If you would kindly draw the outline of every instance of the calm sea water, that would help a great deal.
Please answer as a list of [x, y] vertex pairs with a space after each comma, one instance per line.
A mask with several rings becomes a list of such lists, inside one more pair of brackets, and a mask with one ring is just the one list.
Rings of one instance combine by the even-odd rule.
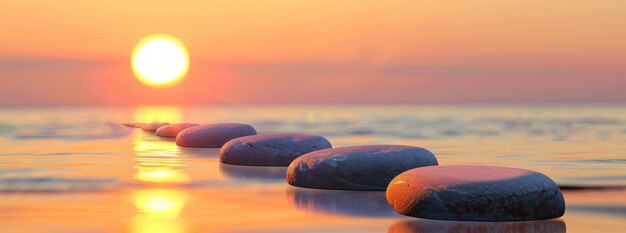
[[[467, 106], [351, 105], [269, 106], [149, 106], [133, 108], [111, 107], [0, 107], [0, 232], [160, 232], [164, 233], [207, 232], [564, 232], [621, 232], [626, 228], [626, 144], [626, 105], [593, 105], [539, 106], [517, 105], [499, 106], [471, 105]], [[436, 154], [441, 164], [478, 164], [508, 166], [535, 170], [550, 176], [562, 187], [577, 188], [564, 190], [567, 206], [566, 216], [558, 220], [503, 223], [477, 223], [416, 219], [396, 214], [386, 202], [384, 192], [365, 192], [314, 190], [291, 187], [284, 182], [285, 167], [246, 167], [219, 164], [217, 149], [193, 149], [177, 147], [172, 139], [161, 138], [150, 133], [119, 125], [124, 122], [147, 122], [152, 121], [210, 123], [219, 122], [243, 122], [253, 124], [260, 133], [281, 132], [300, 132], [324, 135], [336, 146], [364, 144], [403, 144], [425, 147]]]

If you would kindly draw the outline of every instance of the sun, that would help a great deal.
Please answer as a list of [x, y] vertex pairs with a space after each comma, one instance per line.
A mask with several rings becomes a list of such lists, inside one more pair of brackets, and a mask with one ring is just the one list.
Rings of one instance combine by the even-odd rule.
[[142, 39], [134, 48], [131, 58], [131, 66], [136, 77], [144, 84], [152, 86], [168, 86], [177, 83], [184, 77], [188, 70], [189, 66], [189, 55], [184, 45], [175, 37], [165, 34], [153, 34]]

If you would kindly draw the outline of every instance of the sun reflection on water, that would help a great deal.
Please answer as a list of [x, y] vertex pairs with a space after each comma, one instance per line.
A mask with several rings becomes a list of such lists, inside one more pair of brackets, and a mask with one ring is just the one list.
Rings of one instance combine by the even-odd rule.
[[[133, 159], [136, 163], [135, 167], [134, 179], [155, 188], [151, 188], [133, 191], [131, 194], [131, 198], [137, 210], [137, 214], [132, 220], [132, 232], [137, 233], [182, 233], [187, 232], [186, 224], [180, 215], [188, 200], [188, 196], [184, 190], [172, 188], [172, 185], [183, 184], [190, 182], [190, 177], [185, 169], [185, 160], [176, 144], [170, 139], [158, 137], [151, 132], [137, 130], [134, 135], [132, 149], [135, 155]], [[179, 107], [143, 107], [135, 109], [134, 118], [135, 122], [180, 122], [182, 118], [182, 113]]]
[[138, 211], [137, 215], [133, 219], [132, 232], [137, 233], [180, 233], [187, 232], [185, 222], [179, 217], [187, 201], [188, 197], [184, 191], [171, 189], [147, 189], [145, 190], [139, 190], [132, 192], [131, 197]]
[[144, 182], [157, 183], [185, 183], [190, 181], [189, 175], [182, 169], [183, 163], [178, 146], [174, 143], [169, 141], [160, 141], [157, 139], [146, 139], [145, 136], [153, 136], [143, 132], [137, 132], [133, 141], [133, 149], [136, 155], [134, 159], [138, 164], [135, 166], [136, 172], [134, 176], [136, 180]]
[[183, 116], [181, 108], [176, 106], [147, 106], [143, 107], [139, 107], [134, 110], [134, 122], [166, 122], [170, 123], [181, 122], [182, 116]]

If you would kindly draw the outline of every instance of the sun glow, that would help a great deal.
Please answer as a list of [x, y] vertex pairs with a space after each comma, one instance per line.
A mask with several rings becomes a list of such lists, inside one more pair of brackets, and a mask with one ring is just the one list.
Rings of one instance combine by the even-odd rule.
[[179, 40], [172, 36], [164, 34], [155, 34], [144, 38], [134, 48], [131, 59], [131, 63], [135, 76], [143, 83], [152, 86], [166, 86], [174, 84], [181, 80], [187, 72], [189, 67], [189, 55], [184, 45]]

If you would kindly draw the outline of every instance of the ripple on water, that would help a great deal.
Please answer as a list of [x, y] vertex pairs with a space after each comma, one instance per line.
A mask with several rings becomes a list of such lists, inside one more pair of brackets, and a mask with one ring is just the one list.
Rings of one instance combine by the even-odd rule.
[[110, 122], [90, 125], [86, 125], [78, 123], [74, 124], [62, 123], [54, 123], [47, 122], [39, 124], [13, 125], [14, 130], [3, 136], [8, 136], [16, 140], [50, 139], [73, 140], [85, 140], [106, 139], [123, 138], [128, 136], [133, 131], [128, 127], [123, 126], [117, 123]]
[[118, 182], [114, 179], [98, 179], [76, 178], [52, 177], [33, 177], [31, 178], [6, 178], [0, 179], [0, 192], [10, 193], [31, 192], [73, 192], [96, 191], [114, 190], [120, 186]]

